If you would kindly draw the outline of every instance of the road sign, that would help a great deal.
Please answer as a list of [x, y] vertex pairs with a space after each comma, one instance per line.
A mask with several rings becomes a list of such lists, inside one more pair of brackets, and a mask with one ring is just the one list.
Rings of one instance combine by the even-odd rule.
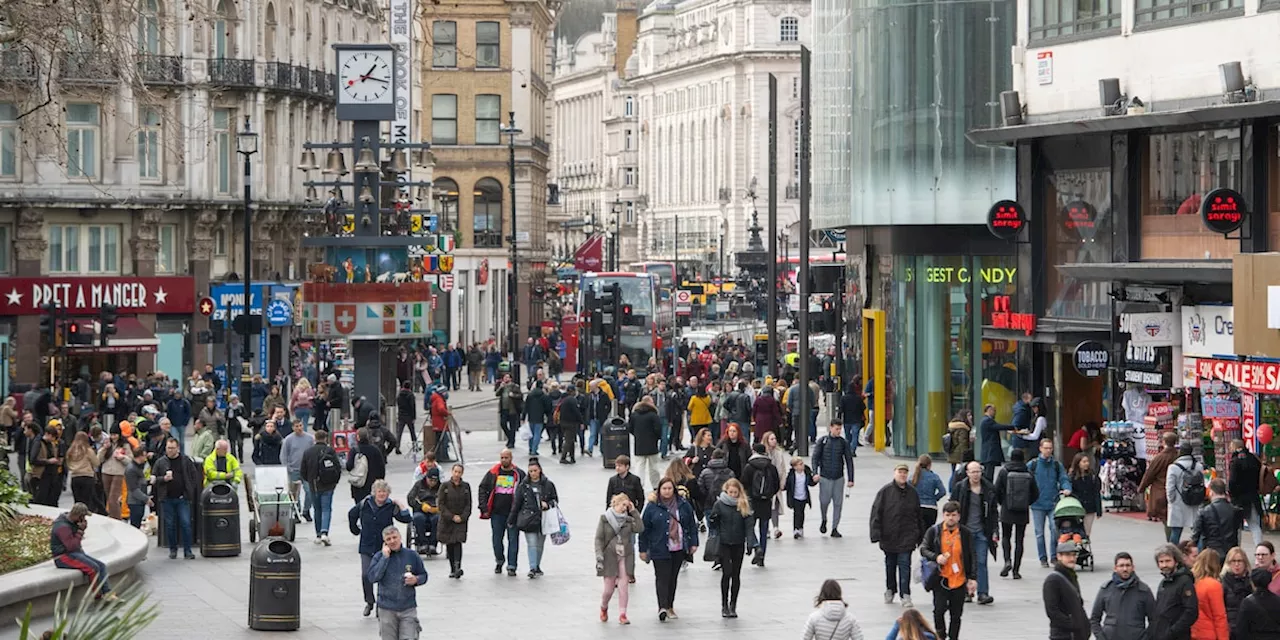
[[211, 316], [216, 308], [214, 301], [211, 297], [206, 296], [199, 300], [198, 307], [200, 314], [206, 317]]
[[676, 291], [676, 303], [679, 305], [687, 305], [691, 304], [691, 291], [681, 289]]
[[439, 285], [440, 290], [444, 292], [450, 292], [454, 289], [455, 283], [455, 276], [451, 274], [445, 274], [440, 276]]

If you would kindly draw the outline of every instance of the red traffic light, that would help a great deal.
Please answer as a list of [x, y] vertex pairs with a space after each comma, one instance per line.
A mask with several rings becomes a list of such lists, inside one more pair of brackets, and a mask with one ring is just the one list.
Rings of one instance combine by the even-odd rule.
[[80, 333], [80, 328], [78, 323], [73, 322], [69, 324], [68, 329], [69, 333], [74, 335]]
[[628, 304], [623, 304], [621, 312], [624, 315], [631, 315], [633, 311], [632, 305]]

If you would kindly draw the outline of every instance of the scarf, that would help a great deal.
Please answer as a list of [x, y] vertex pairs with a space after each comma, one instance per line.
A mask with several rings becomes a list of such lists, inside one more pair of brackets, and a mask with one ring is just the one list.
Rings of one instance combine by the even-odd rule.
[[670, 501], [663, 501], [659, 497], [659, 503], [667, 510], [669, 515], [668, 532], [668, 538], [671, 543], [682, 544], [681, 526], [679, 520], [679, 501], [674, 495]]
[[619, 514], [616, 513], [612, 507], [606, 510], [605, 515], [606, 519], [614, 531], [615, 536], [621, 536], [621, 525], [622, 525]]
[[738, 504], [737, 498], [733, 498], [723, 491], [718, 498], [718, 500], [720, 503], [733, 508], [736, 509]]

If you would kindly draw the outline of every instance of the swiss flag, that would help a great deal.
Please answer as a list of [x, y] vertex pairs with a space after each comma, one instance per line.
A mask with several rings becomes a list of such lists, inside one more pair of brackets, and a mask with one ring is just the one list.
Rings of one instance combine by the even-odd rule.
[[356, 309], [356, 305], [346, 304], [338, 304], [334, 306], [334, 313], [335, 325], [338, 332], [342, 334], [350, 334], [354, 332], [357, 322]]

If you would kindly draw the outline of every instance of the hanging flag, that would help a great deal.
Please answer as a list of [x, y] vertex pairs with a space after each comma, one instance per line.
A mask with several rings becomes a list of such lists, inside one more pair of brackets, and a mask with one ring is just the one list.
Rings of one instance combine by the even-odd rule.
[[600, 234], [592, 234], [574, 253], [574, 266], [579, 272], [600, 271], [603, 266], [604, 237]]

